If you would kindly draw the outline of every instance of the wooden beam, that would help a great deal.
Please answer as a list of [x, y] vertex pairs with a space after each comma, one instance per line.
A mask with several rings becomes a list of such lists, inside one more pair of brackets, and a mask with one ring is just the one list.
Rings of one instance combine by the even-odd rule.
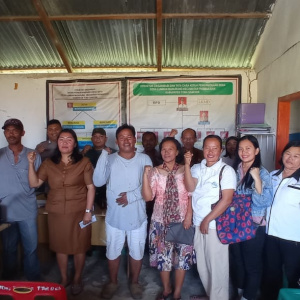
[[66, 54], [64, 48], [59, 39], [51, 23], [45, 10], [40, 1], [41, 0], [32, 0], [33, 3], [40, 17], [51, 40], [55, 46], [66, 68], [69, 73], [72, 73], [72, 67]]
[[156, 0], [156, 21], [157, 27], [156, 32], [157, 38], [156, 36], [157, 52], [157, 71], [160, 72], [162, 71], [162, 0]]
[[164, 19], [179, 19], [177, 18], [183, 19], [181, 18], [188, 19], [251, 19], [270, 18], [271, 14], [267, 13], [166, 13], [168, 14], [163, 14], [162, 17]]

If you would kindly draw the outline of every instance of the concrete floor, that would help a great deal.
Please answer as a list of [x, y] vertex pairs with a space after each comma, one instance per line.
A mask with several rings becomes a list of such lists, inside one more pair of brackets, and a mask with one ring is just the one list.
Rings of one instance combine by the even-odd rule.
[[[84, 290], [80, 295], [72, 296], [70, 287], [66, 288], [68, 296], [68, 299], [81, 300], [97, 300], [101, 299], [101, 293], [103, 285], [108, 281], [108, 270], [107, 261], [105, 257], [105, 247], [96, 247], [87, 258], [83, 276], [84, 286], [85, 284]], [[161, 290], [161, 284], [159, 272], [155, 269], [149, 266], [149, 257], [147, 254], [144, 256], [142, 270], [140, 276], [140, 281], [144, 288], [143, 300], [155, 300], [156, 296]], [[54, 254], [49, 251], [47, 245], [40, 244], [39, 249], [39, 254], [41, 263], [42, 273], [45, 281], [55, 282], [59, 282], [60, 277]], [[189, 300], [191, 295], [205, 295], [205, 293], [197, 272], [196, 265], [191, 270], [186, 273], [185, 281], [182, 291], [182, 300]], [[127, 271], [127, 255], [122, 255], [119, 273], [119, 280], [120, 286], [112, 300], [126, 300], [132, 299], [128, 288]], [[69, 260], [69, 271], [72, 272], [73, 262], [71, 257]]]

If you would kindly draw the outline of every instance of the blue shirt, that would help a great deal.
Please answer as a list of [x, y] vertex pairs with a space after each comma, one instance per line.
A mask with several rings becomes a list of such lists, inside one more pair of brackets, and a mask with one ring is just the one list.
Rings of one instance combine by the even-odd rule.
[[[3, 220], [8, 222], [21, 221], [32, 218], [36, 218], [37, 214], [37, 203], [34, 188], [30, 188], [28, 178], [28, 163], [27, 154], [35, 150], [24, 147], [23, 148], [19, 155], [17, 164], [16, 162], [15, 164], [13, 151], [11, 151], [8, 146], [0, 149], [0, 190], [1, 212], [1, 216]], [[37, 170], [41, 162], [40, 155], [36, 154], [35, 169]]]

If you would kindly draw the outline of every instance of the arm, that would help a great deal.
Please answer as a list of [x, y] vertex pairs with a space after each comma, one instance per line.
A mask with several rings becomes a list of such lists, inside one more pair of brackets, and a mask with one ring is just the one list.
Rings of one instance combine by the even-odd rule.
[[187, 210], [184, 221], [183, 222], [183, 226], [185, 229], [189, 229], [192, 224], [192, 213], [193, 215], [192, 208], [192, 201], [191, 196], [188, 196], [188, 203]]
[[184, 180], [185, 186], [188, 192], [193, 192], [195, 189], [197, 185], [198, 181], [197, 179], [192, 177], [190, 165], [193, 154], [189, 151], [184, 154], [184, 159], [185, 163], [184, 168]]
[[143, 177], [142, 192], [142, 196], [145, 201], [149, 201], [153, 200], [154, 196], [152, 194], [152, 190], [150, 184], [150, 176], [152, 168], [151, 166], [146, 165], [144, 169]]
[[93, 174], [93, 181], [95, 186], [99, 187], [105, 185], [108, 179], [110, 174], [110, 170], [108, 160], [108, 152], [104, 150], [103, 150], [97, 162], [96, 167]]
[[32, 151], [34, 152], [30, 152], [27, 154], [28, 164], [29, 162], [28, 176], [29, 184], [31, 188], [35, 188], [40, 186], [44, 181], [38, 178], [36, 170], [36, 165], [40, 163], [37, 162], [36, 164], [37, 157], [36, 152]]
[[254, 188], [252, 196], [252, 201], [255, 206], [259, 208], [266, 208], [270, 206], [272, 202], [273, 194], [273, 190], [271, 177], [268, 171], [267, 170], [262, 168], [258, 171], [259, 173], [258, 175], [261, 183], [260, 185], [261, 187], [260, 194], [258, 189], [257, 188], [257, 184], [255, 179], [250, 171], [252, 178], [253, 176], [254, 182]]
[[209, 223], [213, 220], [217, 218], [219, 216], [225, 211], [232, 201], [233, 193], [234, 193], [234, 189], [225, 189], [227, 190], [222, 190], [222, 197], [221, 199], [214, 208], [202, 221], [200, 225], [200, 230], [202, 234], [208, 234]]
[[[88, 185], [87, 186], [87, 198], [86, 209], [92, 210], [93, 208], [94, 199], [95, 195], [95, 186], [92, 184]], [[86, 211], [83, 217], [83, 223], [86, 224], [90, 222], [91, 222], [92, 213], [90, 211], [88, 214]]]

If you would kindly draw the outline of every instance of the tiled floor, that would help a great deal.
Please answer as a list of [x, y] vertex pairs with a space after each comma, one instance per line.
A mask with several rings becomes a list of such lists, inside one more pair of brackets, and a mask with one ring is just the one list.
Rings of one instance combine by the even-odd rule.
[[[72, 296], [70, 292], [70, 287], [67, 287], [68, 300], [97, 300], [101, 299], [101, 293], [103, 285], [108, 281], [108, 269], [107, 262], [104, 251], [104, 247], [97, 247], [92, 251], [91, 255], [87, 257], [83, 278], [85, 287], [83, 292], [77, 296]], [[144, 288], [143, 300], [154, 300], [161, 288], [161, 283], [159, 273], [157, 270], [149, 266], [149, 255], [144, 256], [142, 270], [140, 276], [140, 281]], [[39, 252], [43, 276], [46, 281], [59, 282], [59, 272], [54, 255], [50, 253], [46, 245], [40, 245]], [[193, 268], [193, 269], [187, 272], [182, 292], [182, 300], [189, 300], [191, 295], [205, 295], [202, 285], [197, 272], [196, 267]], [[120, 286], [112, 300], [123, 300], [132, 299], [129, 292], [126, 267], [127, 265], [127, 255], [122, 255], [121, 264], [119, 272], [119, 280]], [[69, 260], [69, 269], [71, 273], [73, 264], [71, 257]]]

